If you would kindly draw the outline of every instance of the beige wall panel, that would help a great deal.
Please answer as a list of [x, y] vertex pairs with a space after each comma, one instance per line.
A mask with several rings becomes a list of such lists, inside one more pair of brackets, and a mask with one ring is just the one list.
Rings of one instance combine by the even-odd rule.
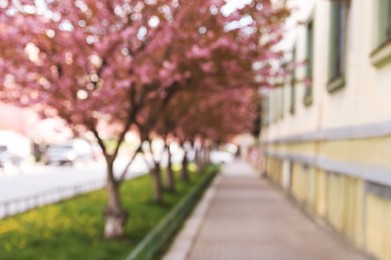
[[315, 155], [317, 144], [316, 142], [301, 142], [303, 143], [285, 144], [274, 144], [266, 146], [266, 150], [271, 151], [275, 151], [282, 152], [299, 154], [310, 155]]
[[384, 240], [385, 238], [385, 231], [383, 227], [384, 225], [384, 200], [372, 194], [368, 194], [366, 197], [366, 240], [365, 242], [367, 251], [375, 256], [379, 258], [386, 259], [385, 256]]
[[311, 167], [310, 167], [308, 171], [307, 178], [307, 198], [308, 206], [312, 209], [310, 210], [315, 211], [317, 198], [317, 192], [316, 194], [317, 186], [317, 179], [316, 172], [315, 168]]
[[320, 155], [319, 156], [338, 161], [374, 165], [385, 167], [391, 167], [391, 136], [384, 136], [384, 137], [360, 139], [332, 141], [314, 142], [308, 142], [285, 144], [276, 144], [267, 146], [265, 150], [283, 152], [293, 154], [312, 156]]
[[339, 231], [343, 231], [343, 222], [344, 202], [342, 198], [344, 197], [343, 190], [343, 179], [341, 176], [334, 174], [328, 174], [327, 179], [327, 188], [328, 186], [327, 193], [328, 197], [327, 202], [328, 200], [327, 207], [327, 219], [333, 227]]
[[267, 172], [269, 177], [276, 183], [280, 185], [282, 180], [282, 160], [277, 159], [275, 158], [269, 157], [268, 160], [267, 166], [268, 170]]
[[309, 177], [309, 169], [308, 167], [304, 168], [302, 165], [302, 169], [301, 182], [302, 182], [301, 189], [301, 195], [302, 201], [306, 204], [310, 203], [309, 202], [308, 200], [309, 196]]
[[275, 168], [274, 170], [275, 166], [275, 158], [270, 158], [269, 161], [270, 162], [269, 165], [269, 173], [268, 171], [269, 176], [273, 179], [274, 178]]
[[327, 142], [322, 142], [319, 149], [320, 153], [319, 155], [328, 158], [341, 161], [354, 162], [362, 164], [376, 165], [378, 166], [391, 167], [391, 136], [374, 138], [367, 139], [347, 140]]
[[269, 176], [270, 172], [270, 162], [271, 158], [266, 156], [265, 156], [263, 160], [264, 161], [264, 165], [265, 171], [266, 176]]
[[385, 207], [384, 226], [384, 245], [385, 253], [384, 251], [385, 259], [391, 259], [391, 200], [389, 200], [385, 202]]
[[310, 166], [305, 171], [305, 188], [306, 192], [305, 197], [306, 195], [305, 200], [308, 207], [309, 208], [313, 211], [314, 211], [316, 200], [316, 194], [315, 190], [316, 186], [316, 179], [315, 170], [314, 168]]
[[293, 167], [292, 178], [292, 192], [294, 197], [299, 201], [303, 201], [305, 196], [304, 194], [303, 187], [304, 186], [303, 181], [303, 168], [301, 164], [295, 163]]
[[317, 170], [316, 173], [317, 177], [316, 179], [317, 183], [317, 187], [316, 194], [317, 194], [316, 198], [316, 211], [319, 216], [324, 217], [326, 216], [327, 206], [327, 183], [326, 176], [327, 176], [325, 172], [321, 170]]
[[355, 219], [356, 217], [355, 234], [355, 239], [354, 241], [355, 245], [359, 248], [363, 248], [364, 246], [365, 234], [364, 226], [365, 216], [365, 196], [364, 185], [364, 181], [359, 179], [355, 179], [356, 185], [356, 191], [355, 189], [356, 195], [356, 212]]
[[362, 203], [362, 186], [361, 181], [355, 178], [346, 176], [344, 186], [344, 202], [344, 220], [343, 233], [354, 245], [359, 246], [362, 239]]

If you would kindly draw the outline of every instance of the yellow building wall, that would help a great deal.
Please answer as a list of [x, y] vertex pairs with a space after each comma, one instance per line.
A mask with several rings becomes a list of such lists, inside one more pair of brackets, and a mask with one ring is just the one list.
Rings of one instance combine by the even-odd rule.
[[[369, 228], [373, 231], [372, 236], [376, 236], [378, 228], [367, 226], [367, 230], [364, 230], [364, 196], [364, 181], [355, 177], [339, 174], [329, 173], [317, 168], [310, 167], [298, 162], [292, 162], [291, 180], [291, 184], [287, 189], [297, 201], [307, 206], [307, 209], [324, 219], [337, 231], [341, 233], [352, 244], [359, 248], [363, 248], [365, 240], [365, 232], [368, 232]], [[271, 157], [267, 157], [267, 169], [269, 178], [282, 187], [283, 165], [283, 160]], [[390, 206], [390, 218], [391, 216], [391, 201], [387, 201]], [[366, 240], [372, 240], [371, 236], [368, 236]], [[378, 240], [374, 243], [378, 246]], [[373, 251], [379, 251], [376, 247]], [[376, 203], [371, 206], [376, 207]], [[376, 218], [376, 216], [371, 216], [371, 218]], [[369, 219], [369, 224], [373, 221]]]
[[276, 183], [280, 185], [282, 185], [282, 173], [283, 161], [276, 158], [267, 158], [266, 161], [266, 172], [267, 176], [271, 179]]
[[385, 136], [381, 137], [349, 140], [325, 141], [317, 142], [313, 141], [301, 143], [275, 144], [270, 144], [264, 147], [267, 150], [271, 152], [282, 152], [288, 154], [297, 154], [307, 156], [319, 156], [338, 161], [381, 166], [386, 167], [391, 167], [391, 136]]
[[307, 174], [305, 170], [303, 169], [303, 165], [298, 163], [294, 163], [293, 167], [291, 179], [292, 177], [292, 185], [291, 189], [294, 197], [299, 201], [304, 203], [305, 201], [306, 203], [307, 191]]
[[369, 138], [363, 139], [345, 140], [337, 141], [321, 142], [319, 151], [320, 151], [319, 155], [332, 159], [337, 160], [361, 163], [386, 167], [391, 167], [391, 160], [388, 158], [391, 158], [391, 136], [383, 136], [385, 137]]
[[[315, 29], [313, 79], [313, 103], [308, 107], [303, 104], [305, 86], [301, 83], [296, 84], [295, 113], [289, 113], [290, 103], [289, 95], [285, 100], [286, 104], [283, 104], [284, 117], [274, 121], [262, 130], [261, 140], [267, 142], [297, 135], [303, 135], [337, 127], [346, 127], [359, 126], [375, 123], [389, 123], [391, 119], [391, 106], [387, 105], [391, 97], [391, 62], [380, 68], [373, 67], [369, 54], [377, 47], [373, 41], [377, 18], [374, 7], [377, 1], [350, 1], [346, 50], [346, 83], [344, 87], [332, 93], [327, 92], [329, 55], [329, 35], [330, 17], [330, 1], [317, 0], [303, 1], [296, 0], [301, 21], [315, 20]], [[311, 211], [323, 218], [356, 247], [369, 253], [380, 259], [391, 259], [391, 199], [382, 198], [365, 191], [365, 180], [341, 174], [326, 172], [322, 169], [312, 168], [304, 169], [302, 162], [293, 162], [290, 191], [293, 197], [306, 204]], [[285, 154], [300, 155], [317, 158], [323, 158], [338, 162], [359, 166], [379, 167], [391, 169], [391, 135], [385, 135], [376, 137], [364, 138], [350, 137], [343, 140], [302, 141], [293, 143], [266, 144], [264, 150]], [[294, 38], [296, 50], [297, 60], [305, 60], [306, 40], [305, 25], [298, 28]], [[305, 66], [297, 68], [296, 77], [303, 78], [305, 74]], [[280, 181], [278, 173], [274, 173], [273, 178]], [[271, 96], [278, 94], [271, 90]], [[281, 170], [275, 167], [273, 172]], [[361, 19], [364, 12], [366, 19]]]
[[319, 156], [330, 159], [340, 161], [355, 163], [374, 165], [385, 167], [391, 167], [391, 143], [391, 136], [384, 136], [382, 137], [347, 140], [312, 142], [306, 142], [300, 143], [267, 145], [267, 149], [270, 151], [277, 151], [292, 154], [298, 154], [308, 156]]
[[353, 177], [345, 176], [345, 183], [344, 190], [345, 194], [344, 199], [344, 220], [342, 233], [357, 247], [362, 247], [363, 237], [363, 215], [362, 217], [363, 209], [363, 181]]
[[366, 197], [366, 219], [365, 223], [366, 231], [366, 247], [367, 251], [376, 257], [380, 259], [391, 259], [391, 201], [387, 199], [382, 198], [372, 194], [368, 194]]
[[316, 190], [315, 188], [316, 198], [314, 208], [314, 212], [316, 212], [319, 216], [324, 217], [326, 216], [327, 202], [327, 184], [326, 186], [327, 181], [326, 178], [327, 176], [325, 172], [317, 168], [315, 172], [316, 178], [315, 177], [316, 183]]
[[268, 151], [275, 151], [291, 153], [300, 152], [300, 154], [305, 155], [314, 155], [317, 151], [316, 147], [317, 143], [315, 142], [307, 142], [303, 143], [283, 144], [276, 144], [268, 145], [267, 148]]
[[328, 203], [327, 204], [326, 215], [326, 219], [330, 222], [333, 227], [339, 231], [342, 231], [343, 223], [344, 198], [343, 181], [343, 177], [335, 174], [328, 174], [327, 179], [327, 199]]
[[306, 202], [309, 209], [311, 209], [311, 211], [313, 211], [316, 201], [316, 192], [315, 194], [316, 182], [315, 170], [313, 167], [309, 167], [308, 170], [306, 178], [307, 182], [307, 193]]

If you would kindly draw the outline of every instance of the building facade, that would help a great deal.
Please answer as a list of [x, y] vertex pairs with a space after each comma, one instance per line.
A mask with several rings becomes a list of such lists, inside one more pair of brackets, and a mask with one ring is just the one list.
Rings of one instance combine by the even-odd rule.
[[301, 23], [295, 28], [289, 44], [291, 64], [295, 64], [284, 86], [263, 91], [263, 125], [261, 137], [263, 154], [263, 172], [280, 185], [309, 211], [338, 232], [351, 244], [366, 253], [380, 259], [391, 259], [391, 0], [373, 0], [369, 1], [345, 0], [301, 0], [292, 2], [297, 7], [296, 16]]

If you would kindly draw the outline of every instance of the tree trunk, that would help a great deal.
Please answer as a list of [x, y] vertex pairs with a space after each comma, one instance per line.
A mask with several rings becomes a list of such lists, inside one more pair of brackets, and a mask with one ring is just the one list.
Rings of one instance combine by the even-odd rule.
[[172, 163], [171, 158], [172, 160], [171, 150], [169, 145], [166, 145], [166, 147], [168, 155], [168, 163], [166, 172], [167, 174], [167, 187], [168, 191], [173, 192], [175, 192], [176, 188], [175, 187], [175, 181], [173, 172], [172, 167]]
[[104, 238], [115, 239], [123, 237], [125, 230], [125, 225], [128, 218], [127, 212], [122, 208], [121, 203], [119, 189], [119, 183], [114, 179], [113, 168], [113, 159], [106, 159], [107, 165], [107, 181], [106, 186], [108, 197], [106, 208], [104, 210], [105, 223], [104, 232]]
[[209, 146], [205, 146], [204, 149], [204, 164], [206, 165], [210, 163], [210, 148]]
[[197, 167], [197, 172], [200, 173], [202, 172], [203, 166], [203, 165], [201, 157], [201, 150], [196, 148], [195, 151], [195, 160]]
[[151, 173], [152, 173], [153, 185], [154, 191], [155, 201], [159, 204], [163, 203], [163, 199], [162, 184], [160, 168], [160, 164], [159, 163], [155, 163], [155, 166]]
[[184, 148], [184, 155], [182, 161], [181, 177], [184, 182], [188, 182], [189, 180], [189, 176], [187, 168], [188, 164], [187, 152]]

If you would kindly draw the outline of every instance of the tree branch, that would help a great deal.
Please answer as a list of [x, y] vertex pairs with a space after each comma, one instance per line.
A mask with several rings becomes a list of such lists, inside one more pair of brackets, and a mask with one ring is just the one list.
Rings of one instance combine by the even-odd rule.
[[127, 173], [128, 169], [135, 159], [139, 152], [140, 153], [142, 150], [142, 144], [140, 144], [137, 148], [129, 161], [125, 167], [117, 181], [118, 183], [122, 183], [120, 182], [124, 181], [125, 177]]

